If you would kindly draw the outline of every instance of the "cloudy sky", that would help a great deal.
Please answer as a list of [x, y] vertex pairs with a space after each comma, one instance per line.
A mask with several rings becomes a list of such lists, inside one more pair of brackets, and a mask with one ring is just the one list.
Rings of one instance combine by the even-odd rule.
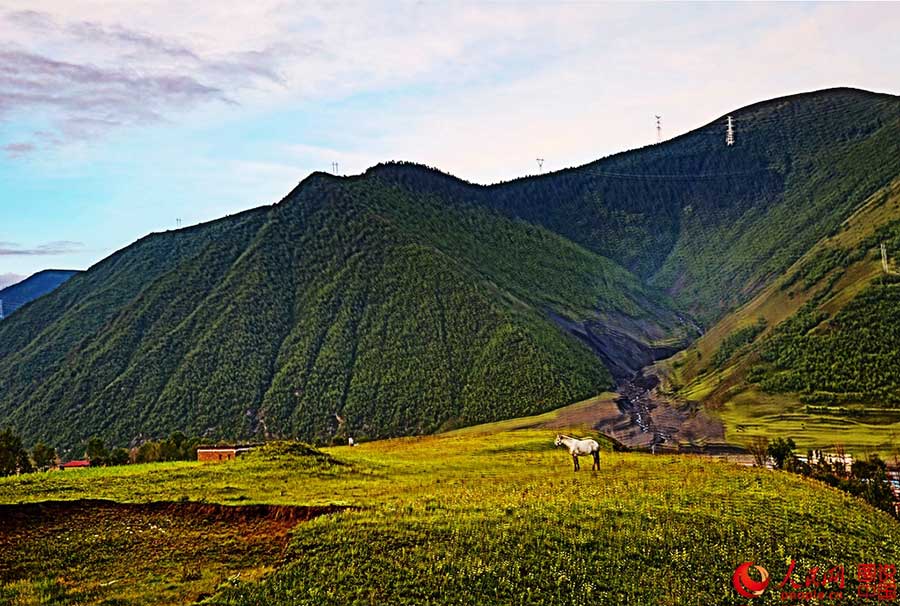
[[900, 94], [900, 45], [896, 33], [900, 4], [710, 4], [624, 4], [585, 2], [324, 2], [277, 0], [185, 2], [170, 0], [30, 0], [21, 3], [0, 0], [0, 283], [45, 268], [84, 268], [149, 232], [191, 224], [275, 201], [313, 170], [329, 170], [334, 161], [345, 174], [357, 173], [380, 160], [420, 161], [483, 184], [536, 172], [535, 157], [546, 158], [545, 170], [561, 168], [655, 141], [654, 114], [662, 114], [664, 137], [673, 136], [706, 123], [735, 108], [780, 95], [841, 85]]

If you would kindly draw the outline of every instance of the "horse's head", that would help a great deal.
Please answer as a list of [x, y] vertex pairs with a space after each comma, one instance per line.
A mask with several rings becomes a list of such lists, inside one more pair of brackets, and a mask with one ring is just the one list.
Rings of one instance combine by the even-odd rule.
[[556, 437], [555, 442], [555, 446], [558, 447], [562, 445], [563, 443], [563, 436], [558, 434]]

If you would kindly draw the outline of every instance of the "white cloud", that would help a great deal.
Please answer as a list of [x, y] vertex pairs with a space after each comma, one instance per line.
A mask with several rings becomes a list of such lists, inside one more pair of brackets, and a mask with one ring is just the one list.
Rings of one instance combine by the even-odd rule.
[[[283, 164], [311, 170], [337, 161], [356, 173], [377, 160], [404, 159], [426, 162], [473, 180], [490, 181], [535, 171], [534, 156], [547, 157], [547, 168], [557, 168], [654, 141], [653, 114], [661, 113], [666, 136], [684, 132], [738, 106], [777, 95], [845, 84], [896, 92], [894, 68], [900, 58], [893, 28], [900, 18], [898, 4], [681, 4], [501, 3], [291, 2], [279, 1], [186, 3], [163, 0], [124, 3], [110, 0], [86, 0], [75, 5], [51, 0], [32, 0], [26, 12], [0, 20], [0, 36], [9, 47], [96, 68], [133, 82], [134, 78], [187, 78], [177, 90], [184, 102], [169, 94], [144, 107], [166, 120], [159, 128], [180, 128], [179, 117], [209, 124], [250, 120], [300, 107], [310, 114], [331, 114], [338, 103], [355, 96], [392, 96], [389, 107], [348, 107], [340, 117], [341, 129]], [[58, 124], [58, 136], [88, 136], [115, 127], [104, 103], [79, 124]], [[20, 154], [38, 141], [18, 140], [1, 142]], [[311, 145], [310, 141], [272, 139], [273, 154], [285, 145]], [[203, 113], [182, 114], [184, 108], [205, 103]], [[240, 157], [234, 161], [272, 163], [269, 159]], [[34, 37], [35, 27], [54, 32], [51, 36]], [[127, 112], [121, 121], [127, 125], [139, 118]], [[145, 85], [165, 94], [171, 87]]]

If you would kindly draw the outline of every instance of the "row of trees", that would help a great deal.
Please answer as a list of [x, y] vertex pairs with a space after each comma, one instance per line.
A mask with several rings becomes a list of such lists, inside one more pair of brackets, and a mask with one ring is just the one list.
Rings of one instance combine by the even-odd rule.
[[[120, 447], [108, 448], [103, 439], [95, 436], [86, 441], [84, 456], [94, 466], [104, 466], [182, 460], [194, 460], [199, 440], [195, 438], [187, 438], [182, 432], [175, 432], [169, 438], [162, 440], [150, 440], [130, 449]], [[39, 471], [45, 471], [59, 464], [60, 458], [55, 448], [41, 441], [35, 443], [30, 451], [26, 449], [20, 436], [10, 427], [0, 429], [0, 476]]]
[[854, 461], [848, 470], [846, 466], [843, 449], [838, 448], [837, 457], [830, 461], [824, 456], [815, 457], [813, 452], [809, 451], [805, 462], [795, 454], [796, 445], [792, 438], [778, 438], [770, 442], [767, 438], [758, 437], [748, 447], [757, 466], [764, 466], [771, 461], [773, 467], [812, 478], [864, 499], [875, 507], [897, 515], [887, 474], [887, 463], [876, 454], [870, 454], [865, 458]]
[[175, 432], [169, 438], [162, 440], [148, 440], [135, 447], [128, 449], [119, 447], [113, 448], [108, 448], [103, 440], [96, 436], [89, 439], [86, 446], [85, 455], [90, 462], [92, 466], [106, 466], [181, 460], [194, 460], [199, 442], [198, 438], [187, 438], [182, 432]]
[[47, 470], [56, 463], [57, 457], [55, 449], [41, 442], [36, 443], [30, 452], [25, 449], [20, 436], [11, 428], [0, 429], [0, 476], [4, 476], [19, 473], [27, 473], [37, 470]]

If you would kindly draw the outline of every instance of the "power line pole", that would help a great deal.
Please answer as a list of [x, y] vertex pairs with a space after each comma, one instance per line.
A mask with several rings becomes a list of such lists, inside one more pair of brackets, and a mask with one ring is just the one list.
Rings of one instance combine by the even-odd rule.
[[731, 116], [728, 116], [727, 120], [726, 141], [726, 145], [730, 146], [734, 145], [735, 137], [734, 138], [733, 120]]
[[176, 218], [176, 224], [178, 229], [180, 229], [182, 224], [182, 219], [180, 218]]
[[544, 161], [544, 159], [542, 158], [536, 158], [536, 161], [539, 167], [539, 172], [542, 173], [542, 169]]
[[661, 116], [657, 115], [655, 116], [656, 120], [657, 139], [658, 140], [656, 141], [661, 142]]

